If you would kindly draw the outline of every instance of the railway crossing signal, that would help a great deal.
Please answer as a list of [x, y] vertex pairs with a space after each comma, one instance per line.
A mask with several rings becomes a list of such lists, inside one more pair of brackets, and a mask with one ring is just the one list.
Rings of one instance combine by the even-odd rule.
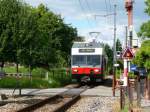
[[130, 48], [126, 48], [128, 49], [125, 49], [124, 54], [123, 52], [122, 58], [127, 59], [133, 59], [134, 57], [134, 56]]

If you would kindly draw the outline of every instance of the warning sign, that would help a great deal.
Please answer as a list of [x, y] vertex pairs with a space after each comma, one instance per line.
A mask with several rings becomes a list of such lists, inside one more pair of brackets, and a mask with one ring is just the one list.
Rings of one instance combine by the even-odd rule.
[[129, 48], [125, 49], [125, 50], [122, 56], [124, 59], [132, 59], [134, 56], [130, 48]]

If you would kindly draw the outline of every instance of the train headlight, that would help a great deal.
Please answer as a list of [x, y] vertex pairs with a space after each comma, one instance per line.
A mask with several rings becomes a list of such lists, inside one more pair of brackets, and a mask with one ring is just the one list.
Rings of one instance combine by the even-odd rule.
[[99, 69], [95, 69], [94, 72], [99, 72]]
[[78, 70], [76, 69], [72, 70], [75, 72], [78, 72]]

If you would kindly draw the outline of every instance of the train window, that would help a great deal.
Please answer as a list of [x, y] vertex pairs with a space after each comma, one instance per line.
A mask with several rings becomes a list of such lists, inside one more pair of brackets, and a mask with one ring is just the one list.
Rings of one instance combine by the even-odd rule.
[[91, 55], [87, 56], [87, 65], [90, 65], [95, 66], [100, 65], [100, 56], [98, 55]]
[[72, 57], [73, 59], [71, 60], [73, 60], [72, 64], [75, 65], [85, 65], [86, 63], [86, 56], [82, 55], [76, 55]]
[[102, 65], [101, 64], [101, 62], [100, 55], [76, 55], [72, 56], [72, 65], [83, 66], [92, 66], [93, 67]]

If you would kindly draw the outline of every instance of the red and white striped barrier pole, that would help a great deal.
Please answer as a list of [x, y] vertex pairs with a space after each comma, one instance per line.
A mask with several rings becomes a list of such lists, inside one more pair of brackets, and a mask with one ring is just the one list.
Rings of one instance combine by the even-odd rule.
[[128, 70], [128, 63], [127, 59], [124, 59], [124, 82], [123, 86], [127, 86], [127, 82]]

